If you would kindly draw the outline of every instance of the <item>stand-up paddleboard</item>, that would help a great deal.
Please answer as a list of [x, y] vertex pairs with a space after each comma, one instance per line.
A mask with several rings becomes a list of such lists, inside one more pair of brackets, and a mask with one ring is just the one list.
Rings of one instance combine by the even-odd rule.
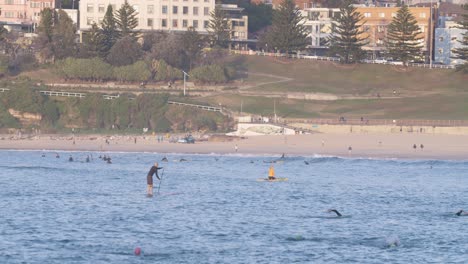
[[272, 180], [271, 180], [267, 178], [258, 178], [257, 181], [260, 182], [279, 182], [288, 181], [288, 178], [276, 178]]

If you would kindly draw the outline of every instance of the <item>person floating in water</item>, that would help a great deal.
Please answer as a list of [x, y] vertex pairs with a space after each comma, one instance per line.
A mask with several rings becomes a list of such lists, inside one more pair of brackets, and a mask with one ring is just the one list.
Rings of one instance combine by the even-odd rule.
[[280, 159], [284, 159], [285, 157], [285, 153], [283, 153]]
[[178, 161], [181, 162], [186, 162], [187, 160], [183, 158], [182, 158]]
[[89, 163], [90, 161], [90, 159], [89, 154], [86, 158], [86, 162]]
[[336, 213], [337, 216], [340, 217], [343, 215], [335, 209], [330, 209], [326, 211], [329, 213], [333, 212]]
[[270, 165], [268, 176], [268, 180], [273, 180], [277, 179], [275, 177], [275, 173], [273, 165]]
[[45, 157], [45, 154], [43, 152], [42, 157]]
[[112, 164], [111, 158], [109, 156], [107, 159], [107, 163], [110, 164]]
[[160, 161], [167, 162], [168, 162], [168, 161], [167, 157], [162, 157], [164, 158]]
[[310, 165], [308, 164], [310, 163], [304, 160], [304, 162], [306, 165]]
[[152, 196], [153, 194], [153, 175], [155, 175], [158, 180], [161, 180], [158, 174], [158, 170], [162, 169], [162, 167], [158, 167], [158, 163], [156, 161], [153, 166], [150, 169], [150, 170], [147, 175], [147, 192], [148, 196]]
[[57, 152], [56, 154], [56, 158], [60, 158], [60, 156]]
[[465, 212], [464, 210], [460, 210], [455, 214], [458, 216], [468, 216], [468, 212]]
[[73, 158], [70, 154], [70, 156], [68, 160], [69, 162], [73, 162]]

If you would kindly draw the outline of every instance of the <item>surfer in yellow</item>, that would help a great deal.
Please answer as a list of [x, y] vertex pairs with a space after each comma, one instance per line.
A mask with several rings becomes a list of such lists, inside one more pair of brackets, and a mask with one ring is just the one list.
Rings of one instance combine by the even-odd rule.
[[273, 165], [270, 165], [268, 175], [268, 180], [273, 180], [277, 179], [275, 177], [275, 173]]

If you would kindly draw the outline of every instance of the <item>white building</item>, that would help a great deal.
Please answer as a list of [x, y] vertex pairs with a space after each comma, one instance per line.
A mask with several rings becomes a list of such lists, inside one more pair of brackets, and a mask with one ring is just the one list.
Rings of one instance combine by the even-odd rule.
[[[207, 27], [210, 19], [210, 13], [215, 9], [215, 0], [129, 0], [128, 2], [138, 13], [138, 30], [157, 30], [180, 31], [186, 31], [189, 26], [202, 33], [207, 31]], [[125, 0], [80, 0], [80, 29], [85, 31], [90, 29], [92, 24], [97, 22], [98, 26], [102, 22], [109, 3], [113, 8], [114, 12], [120, 8], [125, 2]]]

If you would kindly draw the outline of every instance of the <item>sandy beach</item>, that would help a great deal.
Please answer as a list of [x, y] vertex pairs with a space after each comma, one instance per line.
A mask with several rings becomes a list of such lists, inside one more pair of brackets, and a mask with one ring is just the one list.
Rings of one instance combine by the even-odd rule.
[[198, 141], [194, 144], [171, 143], [166, 140], [158, 142], [156, 136], [116, 136], [90, 135], [86, 136], [60, 135], [43, 135], [19, 139], [9, 135], [0, 135], [0, 149], [23, 150], [63, 150], [67, 151], [126, 152], [180, 153], [258, 155], [275, 155], [306, 156], [320, 155], [356, 158], [386, 158], [464, 160], [468, 160], [468, 136], [462, 135], [418, 134], [369, 133], [365, 134], [353, 133], [341, 134], [321, 133], [316, 134], [281, 136], [253, 136], [246, 138], [237, 138], [231, 141]]

